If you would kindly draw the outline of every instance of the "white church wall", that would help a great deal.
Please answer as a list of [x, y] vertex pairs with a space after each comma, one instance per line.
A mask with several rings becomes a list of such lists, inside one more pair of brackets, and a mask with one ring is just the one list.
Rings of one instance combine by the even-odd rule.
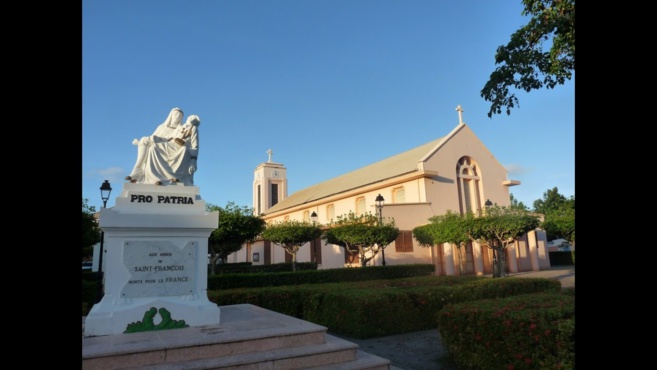
[[329, 244], [325, 244], [322, 241], [322, 260], [321, 269], [343, 268], [345, 264], [344, 253], [342, 248], [337, 245]]

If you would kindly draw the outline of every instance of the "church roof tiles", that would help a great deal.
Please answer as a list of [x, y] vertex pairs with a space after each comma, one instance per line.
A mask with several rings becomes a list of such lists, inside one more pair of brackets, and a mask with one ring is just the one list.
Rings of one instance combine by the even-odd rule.
[[422, 170], [419, 162], [424, 161], [428, 158], [428, 154], [434, 151], [437, 146], [443, 139], [442, 137], [417, 147], [345, 174], [336, 177], [301, 190], [296, 192], [267, 210], [264, 214], [269, 214], [332, 196], [338, 194], [413, 172]]

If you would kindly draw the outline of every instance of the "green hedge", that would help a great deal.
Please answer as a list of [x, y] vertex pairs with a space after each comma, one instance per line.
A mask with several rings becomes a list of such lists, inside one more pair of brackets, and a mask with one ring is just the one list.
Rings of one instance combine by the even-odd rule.
[[98, 279], [98, 272], [94, 272], [89, 270], [83, 270], [82, 273], [82, 280], [85, 281], [97, 281]]
[[96, 300], [98, 290], [97, 289], [97, 280], [86, 280], [82, 279], [82, 316], [86, 316], [91, 308], [94, 304]]
[[571, 294], [545, 292], [543, 293], [525, 294], [495, 299], [483, 299], [445, 306], [436, 316], [437, 325], [441, 335], [441, 342], [447, 349], [451, 358], [460, 369], [496, 370], [501, 369], [527, 370], [534, 369], [574, 369], [575, 344], [575, 295]]
[[[273, 273], [291, 271], [293, 271], [292, 263], [281, 263], [265, 265], [252, 265], [252, 262], [240, 262], [238, 263], [228, 263], [215, 265], [215, 274], [246, 273]], [[296, 267], [296, 271], [317, 270], [317, 264], [312, 262], [297, 262]], [[208, 267], [208, 274], [211, 275], [211, 264]]]
[[343, 335], [363, 339], [433, 329], [437, 328], [433, 316], [446, 305], [485, 298], [500, 297], [539, 292], [560, 292], [560, 283], [554, 280], [538, 278], [511, 278], [495, 279], [485, 277], [463, 276], [420, 277], [336, 283], [295, 285], [275, 287], [247, 288], [208, 291], [208, 298], [219, 306], [248, 303], [328, 327], [330, 331]]
[[435, 266], [431, 264], [417, 264], [413, 265], [371, 266], [356, 268], [344, 268], [277, 272], [269, 273], [260, 272], [254, 273], [225, 273], [208, 276], [208, 290], [218, 290], [239, 288], [309, 284], [322, 284], [338, 282], [404, 278], [408, 277], [429, 276], [435, 272]]

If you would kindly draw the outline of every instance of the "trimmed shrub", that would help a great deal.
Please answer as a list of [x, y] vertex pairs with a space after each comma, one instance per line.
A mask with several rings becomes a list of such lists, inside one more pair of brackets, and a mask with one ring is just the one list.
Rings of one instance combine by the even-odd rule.
[[443, 345], [448, 349], [451, 358], [460, 369], [496, 370], [501, 369], [527, 370], [534, 369], [574, 369], [575, 310], [574, 295], [557, 293], [533, 293], [497, 299], [485, 299], [450, 305], [443, 308], [436, 316]]
[[397, 279], [421, 276], [431, 276], [436, 268], [430, 264], [416, 264], [414, 265], [372, 266], [357, 268], [344, 268], [312, 270], [289, 271], [265, 273], [261, 272], [253, 273], [229, 273], [210, 275], [208, 279], [208, 290], [234, 289], [238, 288], [311, 284], [321, 284], [354, 281], [362, 281], [388, 279]]
[[546, 279], [517, 279], [511, 278], [497, 279], [469, 276], [422, 277], [323, 284], [310, 284], [274, 287], [229, 289], [218, 291], [208, 291], [208, 298], [220, 306], [247, 303], [282, 313], [320, 325], [327, 326], [331, 332], [362, 339], [405, 333], [436, 328], [435, 316], [445, 305], [484, 298], [499, 297], [528, 293], [551, 291], [558, 291], [560, 286], [559, 282]]

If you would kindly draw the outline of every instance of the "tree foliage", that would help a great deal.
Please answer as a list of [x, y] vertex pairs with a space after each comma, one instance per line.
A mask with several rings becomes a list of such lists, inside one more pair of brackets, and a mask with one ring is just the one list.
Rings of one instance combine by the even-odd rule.
[[575, 245], [575, 210], [573, 210], [571, 214], [555, 214], [547, 217], [541, 226], [547, 235], [548, 240], [561, 239], [566, 239], [573, 245]]
[[96, 213], [95, 206], [88, 206], [88, 199], [82, 198], [82, 260], [87, 259], [93, 256], [93, 246], [100, 242], [101, 235], [101, 231], [94, 215]]
[[575, 206], [575, 198], [573, 197], [568, 198], [561, 194], [556, 186], [543, 193], [543, 198], [535, 200], [533, 204], [534, 212], [544, 214], [546, 216], [553, 213], [561, 213], [566, 212], [570, 209], [574, 210]]
[[[509, 245], [528, 232], [537, 228], [541, 222], [538, 216], [518, 208], [508, 207], [502, 207], [495, 205], [486, 209], [485, 213], [477, 215], [471, 212], [462, 215], [453, 211], [449, 211], [443, 215], [431, 217], [429, 224], [416, 227], [413, 231], [414, 238], [424, 247], [445, 243], [456, 245], [459, 250], [459, 258], [468, 241], [477, 242], [481, 245], [492, 249], [495, 257], [495, 270], [493, 277], [499, 277], [505, 268], [504, 251]], [[463, 272], [462, 262], [459, 266]]]
[[505, 249], [523, 235], [537, 228], [541, 222], [538, 216], [527, 212], [509, 207], [492, 206], [486, 210], [485, 216], [480, 217], [465, 217], [466, 224], [464, 228], [471, 239], [475, 240], [481, 244], [500, 251]]
[[464, 228], [467, 234], [471, 239], [476, 241], [481, 245], [486, 246], [494, 250], [495, 256], [496, 270], [493, 277], [498, 277], [505, 273], [506, 261], [504, 252], [510, 244], [514, 243], [519, 238], [528, 232], [537, 228], [542, 223], [537, 215], [524, 211], [510, 207], [501, 207], [496, 205], [491, 207], [487, 208], [485, 215], [481, 217], [476, 217], [468, 216], [464, 218], [465, 222]]
[[289, 221], [278, 222], [268, 225], [262, 233], [262, 238], [270, 241], [284, 248], [286, 252], [292, 256], [292, 269], [296, 272], [296, 254], [301, 247], [307, 243], [318, 238], [322, 235], [322, 230], [320, 226], [314, 223], [310, 223], [305, 221], [287, 220]]
[[511, 201], [510, 205], [513, 209], [514, 208], [525, 211], [529, 211], [529, 207], [527, 206], [522, 202], [516, 199], [513, 195], [514, 194], [510, 194], [510, 201]]
[[547, 240], [552, 240], [561, 238], [569, 241], [574, 247], [575, 243], [575, 210], [573, 209], [562, 212], [557, 212], [546, 216], [545, 220], [541, 226], [546, 232]]
[[240, 250], [245, 242], [252, 241], [261, 234], [265, 227], [265, 221], [260, 217], [253, 215], [252, 209], [246, 206], [239, 206], [232, 202], [228, 202], [224, 208], [213, 204], [206, 204], [206, 210], [209, 212], [219, 211], [218, 227], [211, 234], [209, 238], [209, 249], [211, 257], [211, 273], [215, 274], [215, 263], [219, 259], [225, 262], [229, 255]]
[[491, 75], [481, 92], [481, 96], [492, 104], [488, 113], [489, 119], [494, 114], [500, 114], [504, 106], [508, 116], [512, 107], [519, 106], [517, 96], [509, 91], [510, 86], [527, 92], [545, 87], [551, 89], [570, 80], [575, 70], [575, 0], [523, 0], [524, 8], [522, 15], [531, 17], [527, 24], [511, 35], [508, 45], [498, 47], [495, 56], [495, 64], [499, 65]]
[[342, 215], [337, 217], [336, 221], [329, 224], [327, 229], [324, 233], [323, 238], [328, 243], [337, 245], [345, 249], [345, 252], [353, 255], [358, 254], [360, 259], [361, 265], [363, 267], [391, 242], [395, 241], [399, 234], [399, 230], [395, 225], [394, 220], [389, 220], [387, 222], [379, 222], [379, 220], [375, 215], [368, 213], [359, 216], [350, 211], [347, 215]]
[[543, 198], [534, 201], [534, 210], [535, 212], [544, 214], [545, 218], [541, 226], [546, 232], [548, 240], [552, 240], [562, 238], [567, 240], [574, 245], [575, 241], [575, 196], [568, 198], [558, 192], [558, 187], [547, 190], [543, 195]]
[[446, 214], [429, 218], [430, 224], [417, 227], [413, 230], [414, 237], [423, 247], [432, 246], [438, 244], [448, 243], [456, 247], [459, 261], [459, 270], [462, 275], [464, 271], [465, 255], [465, 247], [470, 240], [464, 228], [465, 224], [463, 219], [460, 214], [454, 212], [449, 209]]

